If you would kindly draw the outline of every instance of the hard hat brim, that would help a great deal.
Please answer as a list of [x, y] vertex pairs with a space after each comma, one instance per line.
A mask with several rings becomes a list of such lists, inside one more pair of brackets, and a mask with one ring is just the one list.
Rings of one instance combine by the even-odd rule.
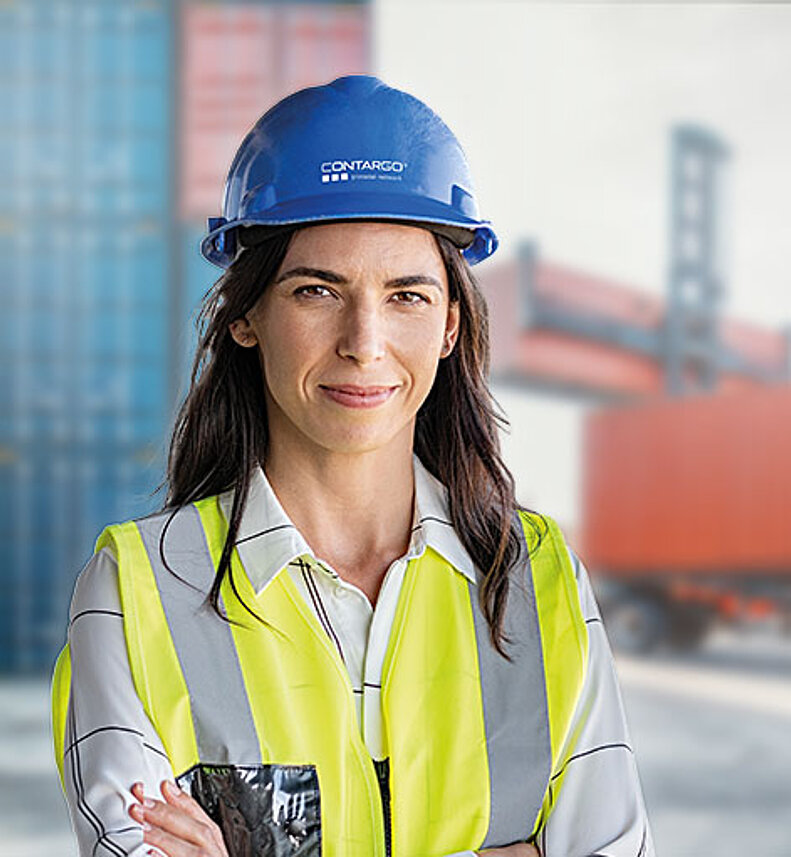
[[447, 234], [461, 249], [469, 264], [475, 264], [492, 254], [497, 246], [497, 237], [488, 222], [462, 216], [457, 210], [442, 202], [410, 195], [386, 194], [377, 192], [335, 193], [329, 191], [326, 195], [300, 198], [259, 212], [251, 211], [210, 231], [201, 242], [200, 251], [206, 259], [221, 268], [227, 268], [232, 264], [241, 248], [236, 240], [229, 240], [231, 231], [240, 227], [263, 226], [314, 225], [325, 222], [357, 220], [379, 220], [449, 228]]

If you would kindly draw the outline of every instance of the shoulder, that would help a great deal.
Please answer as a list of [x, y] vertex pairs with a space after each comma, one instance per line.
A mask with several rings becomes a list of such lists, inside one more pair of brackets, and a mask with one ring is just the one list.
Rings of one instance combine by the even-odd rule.
[[[566, 540], [556, 520], [548, 514], [532, 510], [520, 509], [518, 514], [524, 533], [526, 542], [531, 556], [541, 551], [545, 553], [554, 552], [561, 554], [567, 553]], [[565, 556], [560, 558], [565, 560]]]
[[119, 602], [117, 572], [117, 558], [112, 547], [108, 545], [97, 551], [86, 563], [81, 570], [76, 580], [69, 613], [69, 620], [72, 624], [79, 616], [89, 613], [119, 610]]
[[135, 550], [139, 547], [142, 541], [153, 543], [164, 533], [177, 533], [197, 523], [200, 517], [204, 519], [213, 512], [219, 513], [219, 498], [223, 495], [214, 495], [180, 506], [156, 511], [150, 514], [107, 525], [98, 536], [93, 550], [97, 553], [104, 548], [109, 547], [116, 558]]
[[160, 533], [171, 517], [175, 514], [183, 513], [183, 509], [161, 510], [150, 514], [106, 525], [96, 539], [93, 554], [77, 576], [72, 604], [72, 614], [76, 611], [90, 609], [93, 601], [117, 601], [119, 566], [126, 566], [125, 561], [142, 543], [144, 533], [153, 536]]
[[96, 542], [95, 553], [108, 549], [115, 558], [117, 565], [116, 576], [123, 603], [130, 603], [136, 599], [152, 598], [152, 586], [160, 589], [164, 583], [171, 583], [171, 578], [200, 587], [210, 587], [227, 533], [227, 525], [219, 501], [222, 495], [216, 494], [178, 507], [172, 507], [105, 527]]
[[551, 572], [542, 576], [556, 582], [565, 581], [569, 590], [576, 591], [580, 612], [585, 616], [599, 616], [599, 611], [586, 567], [578, 554], [569, 543], [557, 521], [550, 515], [530, 510], [520, 510], [519, 516], [523, 526], [532, 562]]

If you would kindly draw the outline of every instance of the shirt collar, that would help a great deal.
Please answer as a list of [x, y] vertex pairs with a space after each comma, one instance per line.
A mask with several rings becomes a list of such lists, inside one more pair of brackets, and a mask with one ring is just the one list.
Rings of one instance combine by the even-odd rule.
[[[236, 546], [240, 559], [257, 594], [262, 591], [280, 570], [299, 557], [306, 556], [317, 559], [307, 542], [283, 509], [261, 466], [257, 464], [251, 477], [249, 494], [236, 539]], [[415, 483], [415, 504], [411, 542], [406, 556], [410, 558], [419, 556], [430, 546], [471, 582], [476, 583], [474, 564], [451, 523], [448, 511], [447, 490], [425, 467], [417, 456], [412, 455]], [[219, 495], [219, 505], [227, 521], [230, 521], [234, 490], [230, 489]]]

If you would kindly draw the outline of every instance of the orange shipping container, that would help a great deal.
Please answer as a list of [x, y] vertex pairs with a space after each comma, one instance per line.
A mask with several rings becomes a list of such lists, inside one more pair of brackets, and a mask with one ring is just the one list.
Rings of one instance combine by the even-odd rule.
[[700, 576], [791, 576], [791, 386], [777, 386], [675, 399], [665, 399], [595, 412], [588, 417], [585, 433], [581, 551], [590, 569], [621, 577], [669, 576], [675, 573]]

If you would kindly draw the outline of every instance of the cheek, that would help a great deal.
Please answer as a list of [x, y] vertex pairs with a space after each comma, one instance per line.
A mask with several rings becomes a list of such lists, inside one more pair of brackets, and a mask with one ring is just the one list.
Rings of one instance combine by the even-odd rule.
[[318, 342], [314, 332], [291, 318], [279, 318], [277, 324], [266, 324], [261, 331], [259, 349], [265, 380], [271, 391], [276, 391], [281, 395], [289, 396], [289, 392], [297, 389], [301, 380], [316, 361]]
[[429, 386], [432, 382], [438, 366], [443, 340], [444, 328], [439, 329], [435, 323], [422, 325], [415, 325], [400, 334], [397, 340], [397, 348], [402, 362], [417, 381]]
[[262, 345], [260, 350], [263, 375], [266, 383], [271, 391], [277, 391], [281, 394], [294, 387], [300, 370], [299, 363], [294, 360], [294, 355], [286, 349], [278, 346], [277, 341], [270, 341], [266, 345]]

